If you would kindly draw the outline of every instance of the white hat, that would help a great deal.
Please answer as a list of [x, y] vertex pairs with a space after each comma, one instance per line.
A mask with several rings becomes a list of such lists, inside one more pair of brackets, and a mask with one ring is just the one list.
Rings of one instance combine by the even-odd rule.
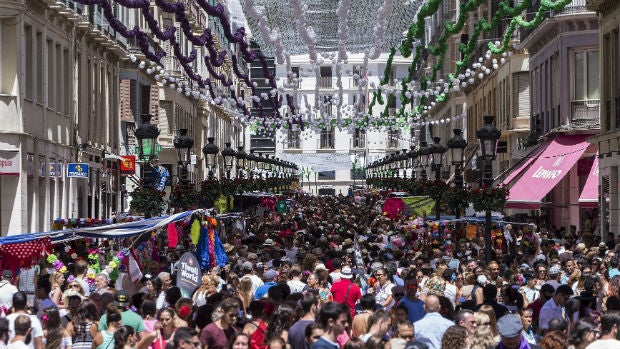
[[263, 246], [274, 246], [274, 241], [271, 239], [266, 239], [263, 244]]
[[342, 268], [340, 274], [341, 278], [347, 279], [351, 279], [353, 276], [351, 268], [347, 266], [346, 266]]

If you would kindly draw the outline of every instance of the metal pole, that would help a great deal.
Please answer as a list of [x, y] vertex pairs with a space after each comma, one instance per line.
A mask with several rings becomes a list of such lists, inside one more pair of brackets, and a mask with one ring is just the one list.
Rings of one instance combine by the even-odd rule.
[[[492, 245], [491, 232], [491, 211], [489, 208], [486, 212], [485, 229], [485, 237], [484, 235], [485, 243], [485, 261], [487, 265], [491, 260]], [[489, 159], [484, 161], [483, 176], [483, 183], [486, 185], [490, 185], [492, 182], [492, 175], [491, 160]]]
[[[436, 220], [439, 221], [440, 219], [440, 198], [438, 195], [435, 199], [436, 201], [435, 210]], [[441, 165], [433, 165], [435, 166], [434, 171], [435, 169], [435, 179], [437, 183], [440, 181], [440, 177]]]

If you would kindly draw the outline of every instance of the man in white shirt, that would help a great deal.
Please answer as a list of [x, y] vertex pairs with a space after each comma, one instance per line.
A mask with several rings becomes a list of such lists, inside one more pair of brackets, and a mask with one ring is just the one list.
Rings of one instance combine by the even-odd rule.
[[244, 274], [244, 275], [241, 279], [249, 278], [250, 279], [252, 283], [251, 294], [254, 294], [258, 288], [264, 284], [263, 280], [261, 278], [254, 274], [253, 268], [254, 268], [253, 264], [249, 261], [245, 261], [247, 262], [243, 262], [241, 269]]
[[422, 319], [417, 321], [414, 323], [415, 339], [420, 341], [428, 346], [429, 349], [441, 349], [441, 340], [444, 333], [449, 327], [455, 325], [452, 321], [445, 319], [439, 312], [441, 308], [438, 297], [434, 295], [428, 295], [425, 300], [424, 311], [425, 309], [426, 314]]
[[11, 284], [11, 282], [13, 275], [11, 270], [4, 270], [2, 273], [2, 281], [0, 281], [0, 311], [4, 313], [4, 314], [8, 314], [9, 309], [12, 307], [12, 303], [13, 295], [19, 291], [15, 286]]
[[545, 303], [541, 309], [539, 317], [539, 328], [544, 331], [548, 330], [550, 320], [558, 318], [563, 319], [567, 319], [567, 318], [564, 306], [573, 294], [573, 291], [571, 287], [567, 285], [560, 285], [556, 290], [554, 297], [550, 299]]
[[7, 349], [28, 349], [29, 347], [24, 343], [27, 339], [28, 335], [31, 331], [31, 323], [30, 318], [26, 315], [19, 315], [15, 321], [15, 330], [16, 334], [13, 339], [10, 340]]
[[43, 340], [43, 332], [41, 324], [36, 315], [31, 315], [26, 312], [27, 301], [27, 297], [25, 293], [20, 291], [14, 294], [13, 299], [13, 306], [14, 312], [6, 317], [9, 322], [9, 340], [13, 339], [16, 335], [15, 328], [15, 320], [21, 315], [27, 315], [30, 319], [31, 335], [32, 339], [26, 347], [30, 349], [44, 349]]
[[620, 330], [620, 312], [608, 312], [603, 315], [600, 322], [601, 330], [601, 337], [588, 345], [585, 349], [620, 349], [620, 341], [616, 339]]
[[288, 285], [291, 291], [291, 294], [298, 293], [302, 293], [306, 286], [306, 284], [301, 281], [302, 273], [301, 269], [297, 266], [294, 266], [290, 271], [291, 280], [287, 281], [287, 285]]

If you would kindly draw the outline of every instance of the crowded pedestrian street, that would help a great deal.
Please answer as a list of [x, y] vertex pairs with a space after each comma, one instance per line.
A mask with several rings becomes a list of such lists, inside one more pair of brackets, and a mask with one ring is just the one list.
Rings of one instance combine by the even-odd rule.
[[620, 349], [620, 190], [620, 0], [0, 0], [0, 349]]

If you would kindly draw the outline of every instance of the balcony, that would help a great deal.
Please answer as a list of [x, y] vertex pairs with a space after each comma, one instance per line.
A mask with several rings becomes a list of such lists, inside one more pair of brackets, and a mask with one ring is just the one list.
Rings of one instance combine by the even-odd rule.
[[590, 100], [579, 100], [571, 102], [571, 125], [584, 128], [600, 128], [600, 120], [599, 105], [600, 101], [592, 99]]
[[350, 139], [350, 149], [365, 149], [366, 147], [366, 139], [365, 135], [360, 135], [362, 136], [355, 136], [354, 138]]
[[286, 142], [284, 145], [286, 149], [301, 149], [301, 142], [299, 137], [288, 137]]
[[322, 88], [332, 88], [332, 77], [328, 76], [324, 77], [319, 77], [319, 87]]
[[[573, 0], [570, 4], [566, 6], [562, 9], [557, 11], [553, 11], [553, 10], [545, 12], [543, 17], [544, 19], [557, 17], [562, 16], [566, 16], [573, 15], [585, 12], [591, 12], [588, 8], [589, 3], [593, 0]], [[523, 19], [527, 21], [530, 21], [534, 19], [534, 16], [540, 7], [540, 2], [537, 2], [537, 4], [527, 9], [527, 15]], [[520, 37], [522, 43], [531, 33], [535, 31], [537, 27], [530, 29], [526, 29], [522, 27], [519, 27]]]

